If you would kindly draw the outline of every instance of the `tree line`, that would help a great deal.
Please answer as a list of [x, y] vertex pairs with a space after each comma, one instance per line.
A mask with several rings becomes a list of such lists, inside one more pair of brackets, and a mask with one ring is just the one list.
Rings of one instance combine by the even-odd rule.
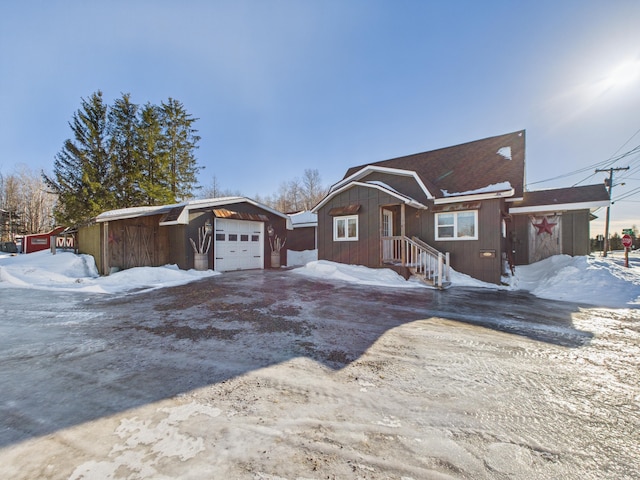
[[[328, 191], [327, 187], [323, 186], [320, 174], [317, 169], [305, 169], [302, 178], [296, 177], [289, 180], [283, 181], [276, 192], [265, 196], [257, 194], [251, 198], [256, 201], [284, 213], [293, 213], [311, 209], [322, 200]], [[204, 188], [203, 192], [204, 198], [213, 198], [229, 196], [247, 196], [238, 189], [223, 188], [215, 175], [214, 175], [210, 185]]]
[[[0, 240], [12, 240], [15, 236], [50, 231], [55, 225], [74, 226], [81, 224], [105, 211], [130, 207], [172, 204], [196, 197], [193, 192], [201, 188], [197, 182], [197, 174], [203, 168], [197, 164], [195, 153], [200, 139], [194, 126], [197, 119], [193, 118], [179, 101], [171, 98], [159, 105], [149, 103], [138, 105], [132, 101], [130, 94], [123, 94], [110, 105], [106, 105], [101, 90], [86, 98], [81, 98], [81, 105], [70, 120], [71, 138], [64, 141], [61, 149], [54, 158], [53, 173], [41, 172], [37, 173], [24, 166], [19, 167], [15, 173], [0, 176]], [[312, 209], [325, 195], [328, 189], [323, 186], [317, 169], [306, 169], [302, 176], [281, 182], [278, 191], [267, 196], [255, 195], [252, 199], [285, 213], [289, 213]], [[239, 191], [221, 187], [214, 175], [211, 185], [203, 188], [199, 198], [213, 198], [225, 196], [246, 196]]]
[[192, 192], [197, 186], [197, 174], [200, 170], [195, 157], [199, 137], [194, 126], [196, 120], [186, 110], [181, 102], [171, 98], [159, 105], [148, 103], [142, 106], [132, 102], [130, 94], [124, 94], [111, 105], [106, 105], [101, 91], [97, 91], [88, 98], [82, 99], [81, 106], [73, 116], [70, 125], [73, 137], [65, 141], [61, 150], [55, 157], [53, 175], [43, 174], [44, 182], [57, 199], [54, 211], [55, 222], [64, 225], [78, 225], [107, 210], [131, 207], [169, 204], [193, 198]]

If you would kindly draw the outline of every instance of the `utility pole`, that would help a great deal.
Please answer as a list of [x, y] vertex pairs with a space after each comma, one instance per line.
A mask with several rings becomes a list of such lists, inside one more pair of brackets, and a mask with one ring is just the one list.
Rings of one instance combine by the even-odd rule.
[[[605, 179], [605, 183], [608, 187], [609, 200], [611, 201], [613, 185], [613, 171], [620, 171], [629, 170], [629, 166], [626, 167], [620, 168], [596, 169], [595, 171], [596, 173], [601, 172], [609, 172], [609, 180]], [[611, 202], [607, 208], [606, 215], [606, 219], [604, 241], [603, 257], [607, 257], [609, 246], [609, 236], [610, 216], [610, 212]]]

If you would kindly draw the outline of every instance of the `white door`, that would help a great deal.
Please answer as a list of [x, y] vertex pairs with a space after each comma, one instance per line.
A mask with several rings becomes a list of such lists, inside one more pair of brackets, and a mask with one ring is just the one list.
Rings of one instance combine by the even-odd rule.
[[215, 219], [214, 266], [215, 271], [224, 271], [254, 269], [264, 269], [264, 223], [260, 222], [226, 219]]
[[[393, 212], [389, 210], [382, 210], [382, 237], [393, 237]], [[394, 260], [394, 242], [390, 239], [385, 239], [382, 243], [383, 253], [382, 251], [383, 259], [382, 257], [383, 262], [388, 262]]]

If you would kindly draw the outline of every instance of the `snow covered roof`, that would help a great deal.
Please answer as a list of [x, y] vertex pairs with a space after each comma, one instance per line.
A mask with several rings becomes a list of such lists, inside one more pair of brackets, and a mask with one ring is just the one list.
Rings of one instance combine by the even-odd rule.
[[312, 227], [317, 226], [317, 213], [310, 211], [303, 211], [292, 214], [288, 214], [293, 228]]
[[190, 210], [205, 209], [220, 206], [246, 202], [256, 206], [273, 214], [279, 216], [288, 220], [288, 216], [280, 212], [246, 197], [232, 196], [228, 197], [223, 197], [193, 200], [175, 204], [160, 206], [151, 206], [135, 207], [113, 210], [102, 213], [95, 218], [96, 222], [101, 222], [146, 216], [150, 215], [167, 214], [173, 210], [176, 214], [175, 219], [168, 221], [162, 222], [163, 225], [180, 224], [186, 223], [187, 219], [186, 213]]

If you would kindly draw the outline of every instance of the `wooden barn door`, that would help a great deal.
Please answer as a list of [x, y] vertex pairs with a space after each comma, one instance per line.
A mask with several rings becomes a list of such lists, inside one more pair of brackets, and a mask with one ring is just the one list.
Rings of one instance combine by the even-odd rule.
[[125, 235], [124, 242], [124, 268], [129, 268], [141, 266], [153, 266], [153, 227], [145, 225], [127, 225], [124, 231]]
[[562, 253], [562, 217], [559, 215], [553, 215], [533, 216], [529, 217], [530, 221], [529, 230], [529, 263], [534, 263], [554, 255], [558, 255]]

